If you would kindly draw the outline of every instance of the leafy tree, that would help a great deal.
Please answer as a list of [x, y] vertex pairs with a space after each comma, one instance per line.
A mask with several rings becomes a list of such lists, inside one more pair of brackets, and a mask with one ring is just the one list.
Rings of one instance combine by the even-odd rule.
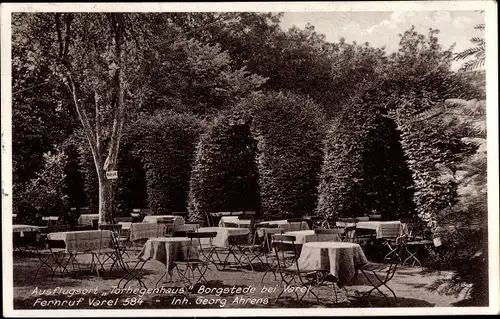
[[148, 61], [146, 72], [151, 75], [148, 78], [150, 90], [145, 109], [150, 112], [159, 109], [172, 109], [178, 112], [191, 113], [199, 115], [214, 115], [218, 111], [225, 109], [237, 102], [247, 94], [256, 90], [265, 82], [264, 78], [249, 73], [244, 67], [237, 69], [233, 67], [231, 57], [227, 52], [223, 52], [219, 44], [206, 44], [194, 39], [185, 40], [179, 39], [165, 49], [157, 50], [155, 59]]
[[[486, 44], [485, 39], [479, 37], [475, 37], [470, 40], [475, 46], [467, 49], [463, 51], [456, 54], [454, 58], [456, 60], [462, 60], [467, 59], [473, 57], [473, 59], [465, 62], [460, 69], [463, 71], [468, 71], [476, 69], [481, 67], [485, 65], [486, 51], [485, 53]], [[479, 24], [474, 28], [483, 31], [485, 30], [485, 24]]]
[[54, 154], [50, 152], [43, 154], [43, 160], [44, 164], [42, 170], [35, 175], [35, 177], [28, 182], [25, 190], [18, 199], [23, 210], [18, 211], [19, 218], [31, 222], [34, 216], [46, 216], [53, 215], [62, 216], [68, 212], [68, 197], [65, 192], [66, 180], [65, 168], [67, 159], [66, 155], [60, 151]]

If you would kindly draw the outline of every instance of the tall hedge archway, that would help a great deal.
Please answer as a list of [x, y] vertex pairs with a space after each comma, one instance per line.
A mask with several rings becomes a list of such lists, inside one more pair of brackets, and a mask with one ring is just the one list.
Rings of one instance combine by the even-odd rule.
[[243, 101], [233, 110], [218, 117], [202, 137], [198, 145], [194, 169], [191, 176], [190, 201], [190, 219], [194, 221], [204, 221], [206, 213], [221, 211], [241, 210], [245, 208], [257, 209], [262, 217], [275, 218], [297, 217], [313, 213], [316, 203], [318, 179], [322, 159], [323, 116], [319, 108], [309, 99], [287, 93], [269, 93], [264, 95], [255, 95]]

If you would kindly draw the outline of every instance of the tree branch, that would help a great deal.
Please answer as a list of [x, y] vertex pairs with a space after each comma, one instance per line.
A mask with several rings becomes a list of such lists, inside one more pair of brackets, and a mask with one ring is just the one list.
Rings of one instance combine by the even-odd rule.
[[75, 85], [73, 80], [71, 74], [68, 74], [69, 79], [69, 83], [67, 85], [72, 96], [75, 107], [83, 128], [91, 149], [95, 164], [98, 175], [102, 174], [101, 171], [101, 163], [100, 154], [97, 148], [97, 143], [90, 124], [88, 117], [84, 108], [79, 102], [77, 94]]
[[62, 59], [63, 55], [63, 42], [62, 37], [61, 24], [60, 19], [61, 13], [55, 13], [55, 19], [57, 36], [59, 45], [59, 49], [58, 58], [61, 59]]
[[125, 112], [124, 96], [123, 77], [122, 66], [123, 68], [123, 55], [122, 48], [124, 32], [123, 15], [119, 14], [112, 14], [111, 19], [112, 29], [114, 29], [115, 43], [115, 55], [117, 62], [117, 67], [115, 74], [116, 109], [114, 113], [111, 140], [108, 151], [108, 155], [104, 164], [104, 170], [111, 170], [115, 168], [117, 160], [121, 135], [123, 127]]
[[66, 18], [65, 20], [66, 26], [65, 43], [64, 48], [63, 59], [66, 61], [68, 57], [69, 46], [70, 40], [70, 27], [72, 19], [72, 14], [68, 13], [67, 15], [66, 13]]
[[96, 147], [98, 154], [101, 154], [101, 120], [99, 104], [99, 97], [96, 90], [94, 88], [94, 93], [95, 113], [95, 129]]

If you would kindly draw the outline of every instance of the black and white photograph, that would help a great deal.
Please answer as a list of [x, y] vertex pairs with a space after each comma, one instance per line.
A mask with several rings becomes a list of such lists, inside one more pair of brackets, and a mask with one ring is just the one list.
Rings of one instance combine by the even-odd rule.
[[420, 314], [499, 313], [498, 105], [497, 4], [492, 1], [409, 2], [235, 3], [160, 3], [2, 4], [2, 200], [4, 316], [189, 316], [254, 315], [258, 316]]

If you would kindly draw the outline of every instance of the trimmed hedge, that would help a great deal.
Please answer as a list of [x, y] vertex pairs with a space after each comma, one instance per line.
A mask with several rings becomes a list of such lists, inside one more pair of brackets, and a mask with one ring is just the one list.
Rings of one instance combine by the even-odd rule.
[[390, 119], [386, 117], [377, 115], [373, 123], [374, 127], [370, 132], [368, 137], [370, 142], [367, 146], [364, 156], [364, 183], [363, 188], [366, 195], [363, 199], [366, 203], [366, 212], [358, 212], [357, 217], [367, 213], [378, 213], [382, 215], [382, 219], [387, 220], [397, 220], [403, 218], [412, 218], [415, 214], [415, 209], [413, 201], [413, 182], [412, 175], [407, 163], [407, 159], [404, 154], [400, 140], [400, 135], [394, 122]]
[[148, 200], [146, 178], [146, 172], [144, 168], [144, 163], [139, 155], [138, 148], [144, 132], [133, 129], [128, 131], [122, 136], [120, 148], [120, 154], [118, 158], [118, 177], [116, 185], [116, 194], [115, 201], [116, 211], [115, 216], [129, 216], [134, 208], [144, 208], [148, 206]]
[[272, 93], [265, 95], [256, 95], [240, 104], [242, 108], [248, 107], [254, 113], [253, 124], [254, 135], [258, 143], [258, 158], [260, 193], [262, 211], [266, 218], [284, 218], [297, 217], [312, 214], [316, 205], [318, 180], [322, 158], [322, 141], [324, 134], [324, 115], [320, 110], [310, 99], [289, 93]]
[[330, 124], [324, 146], [324, 158], [321, 175], [317, 213], [332, 219], [339, 217], [358, 217], [374, 213], [381, 214], [383, 220], [392, 220], [414, 215], [412, 183], [412, 176], [406, 164], [406, 160], [399, 142], [399, 134], [396, 129], [395, 123], [381, 114], [372, 104], [359, 101], [350, 106], [346, 112]]
[[348, 112], [331, 122], [324, 143], [324, 155], [319, 187], [317, 213], [330, 219], [334, 219], [338, 217], [345, 217], [358, 216], [367, 210], [367, 203], [362, 197], [367, 194], [363, 191], [364, 173], [364, 153], [368, 146], [367, 137], [374, 127], [373, 122], [376, 116], [373, 112], [358, 109]]
[[186, 211], [190, 176], [195, 155], [195, 149], [202, 127], [200, 121], [193, 116], [166, 111], [142, 120], [139, 124], [145, 137], [141, 142], [138, 151], [143, 159], [146, 176], [146, 183], [149, 207], [155, 215], [167, 214], [173, 211]]
[[196, 161], [192, 172], [190, 184], [190, 198], [189, 217], [191, 221], [204, 222], [206, 218], [206, 213], [224, 211], [260, 210], [258, 182], [258, 173], [256, 161], [256, 153], [257, 145], [256, 140], [252, 137], [248, 118], [244, 114], [227, 112], [220, 115], [212, 122], [207, 131], [201, 138], [196, 151]]

